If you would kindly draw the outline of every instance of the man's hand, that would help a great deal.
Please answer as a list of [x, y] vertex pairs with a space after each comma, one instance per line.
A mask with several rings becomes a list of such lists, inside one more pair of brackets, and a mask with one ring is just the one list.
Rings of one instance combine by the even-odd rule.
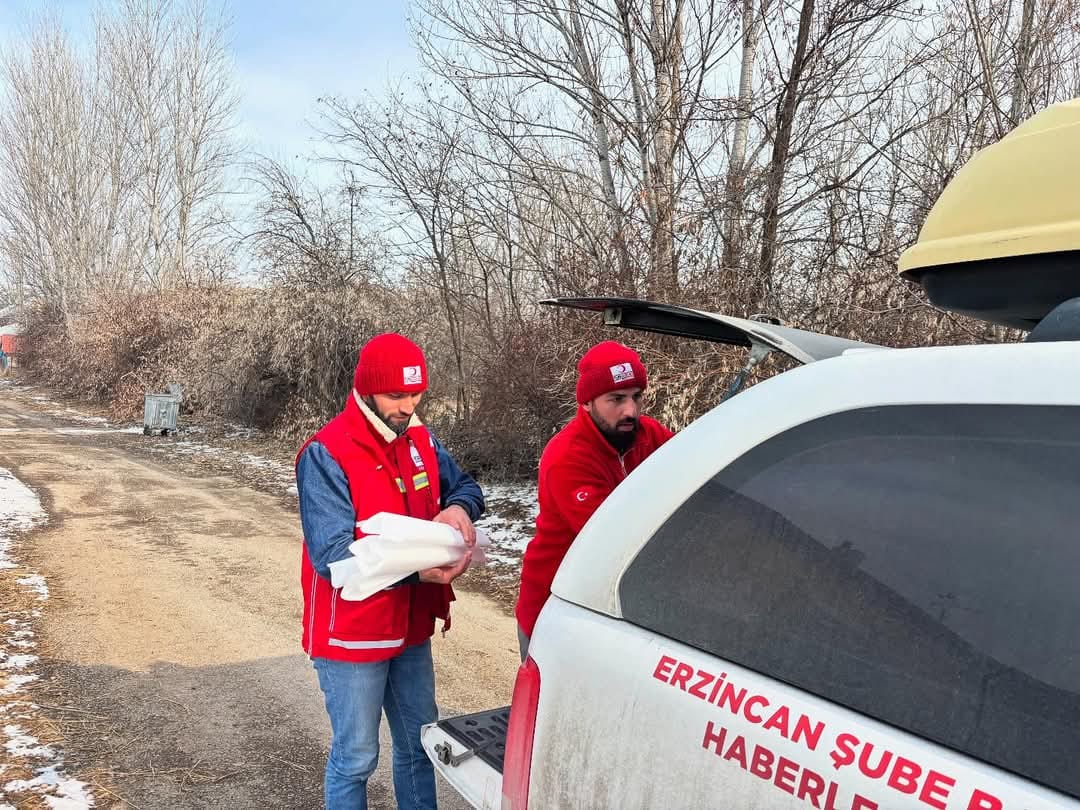
[[472, 548], [467, 548], [462, 560], [455, 564], [423, 570], [418, 573], [421, 582], [449, 585], [466, 570], [470, 563], [472, 555]]
[[476, 530], [467, 512], [460, 505], [451, 505], [442, 511], [434, 518], [434, 522], [446, 524], [460, 532], [468, 549], [472, 549], [475, 545], [476, 539]]

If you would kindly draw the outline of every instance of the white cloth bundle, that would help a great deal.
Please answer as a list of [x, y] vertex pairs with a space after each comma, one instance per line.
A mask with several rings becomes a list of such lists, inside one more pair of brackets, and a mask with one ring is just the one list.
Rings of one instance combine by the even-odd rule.
[[[349, 546], [351, 556], [330, 564], [332, 586], [341, 589], [342, 599], [359, 602], [417, 571], [454, 564], [463, 558], [466, 548], [462, 535], [449, 525], [383, 512], [359, 523], [358, 528], [367, 535]], [[486, 564], [485, 550], [491, 543], [482, 529], [478, 531], [470, 567]]]

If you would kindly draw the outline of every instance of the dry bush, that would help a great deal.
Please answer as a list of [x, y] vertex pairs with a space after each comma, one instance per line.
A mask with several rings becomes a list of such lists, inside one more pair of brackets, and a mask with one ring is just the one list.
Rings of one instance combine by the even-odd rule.
[[566, 337], [552, 320], [545, 319], [539, 322], [515, 324], [499, 343], [492, 346], [478, 358], [470, 384], [473, 403], [468, 422], [436, 424], [437, 430], [463, 466], [481, 475], [502, 478], [527, 478], [533, 476], [540, 453], [549, 438], [574, 412], [573, 385], [564, 386], [564, 369], [578, 360], [569, 352]]
[[71, 339], [64, 338], [65, 326], [46, 310], [33, 314], [27, 335], [26, 365], [36, 376], [72, 395], [109, 403], [115, 415], [129, 419], [141, 413], [143, 394], [178, 382], [184, 389], [184, 410], [270, 429], [293, 438], [304, 436], [342, 408], [350, 387], [359, 347], [373, 335], [388, 328], [401, 328], [392, 310], [393, 296], [380, 288], [294, 289], [285, 287], [247, 288], [226, 285], [159, 292], [103, 292], [93, 297], [71, 321]]
[[369, 337], [392, 328], [399, 329], [390, 308], [393, 298], [391, 292], [371, 286], [342, 288], [335, 290], [298, 291], [277, 287], [267, 301], [270, 332], [266, 336], [266, 363], [261, 380], [265, 396], [277, 405], [284, 405], [273, 418], [264, 421], [264, 426], [273, 428], [279, 433], [298, 439], [310, 433], [343, 407], [351, 387], [359, 348]]
[[208, 291], [198, 291], [184, 298], [181, 316], [190, 326], [193, 338], [188, 351], [176, 366], [175, 375], [184, 386], [189, 407], [243, 424], [264, 428], [296, 441], [311, 433], [341, 409], [349, 392], [359, 347], [374, 334], [385, 330], [390, 320], [387, 306], [392, 297], [384, 290], [373, 287], [347, 287], [320, 289], [275, 286], [266, 288], [223, 287]]
[[[529, 478], [548, 439], [573, 415], [577, 362], [585, 351], [600, 340], [615, 339], [639, 350], [651, 376], [645, 411], [673, 429], [680, 429], [718, 404], [747, 357], [743, 350], [705, 342], [602, 327], [595, 314], [543, 308], [524, 317], [462, 318], [468, 350], [463, 376], [460, 380], [440, 298], [429, 288], [380, 286], [368, 283], [323, 288], [283, 286], [186, 288], [158, 293], [101, 291], [77, 312], [67, 331], [54, 313], [39, 311], [30, 319], [25, 341], [25, 367], [70, 394], [107, 403], [117, 417], [135, 418], [141, 413], [143, 394], [177, 382], [184, 388], [184, 411], [266, 429], [297, 443], [342, 409], [350, 389], [359, 347], [381, 331], [400, 331], [417, 341], [427, 353], [431, 385], [423, 405], [423, 416], [466, 468], [487, 478]], [[790, 325], [893, 346], [957, 343], [1006, 339], [1005, 331], [934, 310], [894, 276], [876, 282], [853, 277], [841, 294], [830, 290], [829, 306], [813, 306], [808, 299], [797, 300], [792, 312], [780, 313]], [[754, 372], [747, 386], [790, 367], [792, 363], [774, 354]], [[721, 308], [701, 293], [681, 302], [696, 308]]]
[[166, 300], [159, 295], [103, 289], [93, 295], [73, 317], [69, 332], [47, 311], [33, 312], [29, 321], [26, 362], [28, 367], [49, 383], [74, 396], [107, 402], [116, 416], [131, 417], [142, 410], [143, 391], [160, 389], [166, 382], [167, 358], [184, 350], [189, 337], [169, 311]]

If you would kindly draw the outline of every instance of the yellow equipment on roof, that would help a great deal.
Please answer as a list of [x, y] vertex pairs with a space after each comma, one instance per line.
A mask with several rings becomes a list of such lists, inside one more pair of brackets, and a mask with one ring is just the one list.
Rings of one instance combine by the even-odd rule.
[[934, 304], [1003, 324], [1030, 329], [1056, 305], [1080, 294], [1080, 98], [1045, 108], [996, 143], [976, 153], [945, 188], [926, 219], [916, 244], [904, 251], [898, 264], [904, 277], [922, 284]]

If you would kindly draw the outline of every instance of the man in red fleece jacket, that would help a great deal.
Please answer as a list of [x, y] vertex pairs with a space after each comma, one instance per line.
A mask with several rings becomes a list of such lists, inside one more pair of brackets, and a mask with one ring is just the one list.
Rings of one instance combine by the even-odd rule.
[[593, 347], [581, 358], [575, 396], [579, 405], [575, 418], [550, 440], [542, 454], [539, 467], [539, 512], [536, 523], [537, 532], [524, 553], [518, 602], [515, 610], [523, 661], [538, 615], [550, 594], [551, 583], [571, 543], [601, 503], [627, 475], [674, 434], [654, 419], [640, 414], [642, 393], [647, 385], [647, 373], [636, 351], [608, 340]]

